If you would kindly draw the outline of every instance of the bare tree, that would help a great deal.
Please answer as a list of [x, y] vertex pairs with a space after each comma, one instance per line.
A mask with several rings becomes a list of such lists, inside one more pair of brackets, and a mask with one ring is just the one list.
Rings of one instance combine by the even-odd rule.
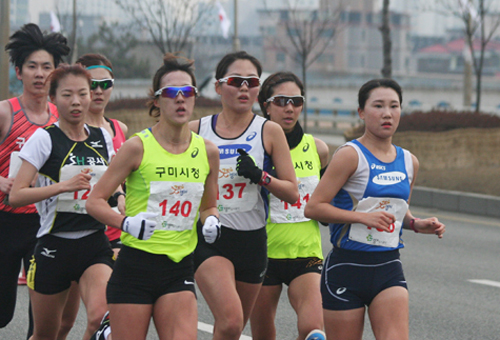
[[161, 53], [184, 51], [188, 56], [192, 53], [189, 44], [193, 36], [191, 36], [195, 29], [202, 29], [212, 11], [214, 4], [213, 0], [202, 2], [199, 0], [115, 0], [115, 3], [129, 14], [137, 26], [148, 33], [153, 43]]
[[383, 0], [382, 15], [382, 23], [379, 29], [382, 35], [383, 49], [383, 67], [381, 71], [383, 78], [392, 78], [392, 56], [391, 58], [392, 46], [391, 34], [390, 23], [390, 13], [389, 9], [390, 1], [388, 0]]
[[[300, 0], [282, 0], [286, 4], [284, 9], [278, 10], [269, 8], [264, 0], [265, 12], [271, 16], [275, 14], [279, 14], [279, 20], [276, 25], [278, 30], [283, 29], [287, 37], [287, 41], [283, 41], [280, 35], [265, 37], [272, 40], [273, 45], [299, 63], [301, 67], [303, 84], [307, 89], [307, 68], [321, 56], [325, 50], [332, 42], [339, 28], [340, 19], [342, 10], [342, 1], [338, 1], [336, 5], [333, 4], [334, 1], [321, 1], [319, 8], [310, 9], [300, 6]], [[307, 132], [307, 101], [304, 104], [304, 118], [303, 129]]]
[[439, 2], [442, 6], [444, 10], [444, 14], [450, 14], [459, 19], [464, 24], [464, 33], [465, 39], [472, 57], [472, 63], [476, 77], [476, 104], [475, 111], [479, 113], [481, 102], [482, 79], [485, 54], [489, 41], [490, 42], [500, 25], [500, 8], [494, 9], [494, 5], [497, 0], [440, 0]]

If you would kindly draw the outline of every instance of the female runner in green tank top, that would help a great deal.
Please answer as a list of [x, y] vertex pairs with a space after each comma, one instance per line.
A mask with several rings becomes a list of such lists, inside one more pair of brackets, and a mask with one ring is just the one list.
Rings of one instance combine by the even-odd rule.
[[[197, 243], [196, 223], [199, 217], [204, 224], [203, 233], [206, 241], [212, 243], [218, 236], [220, 229], [216, 204], [219, 159], [217, 146], [190, 131], [188, 124], [194, 108], [197, 92], [193, 68], [193, 62], [167, 53], [162, 65], [154, 75], [149, 114], [159, 119], [157, 124], [136, 134], [123, 144], [109, 169], [95, 187], [87, 203], [89, 213], [106, 225], [124, 230], [121, 237], [123, 244], [107, 288], [109, 315], [113, 338], [123, 340], [137, 340], [146, 338], [151, 316], [154, 321], [160, 339], [197, 339], [197, 308], [194, 287], [194, 269], [192, 255]], [[125, 180], [127, 188], [126, 203], [126, 217], [112, 210], [107, 201], [117, 186]]]
[[325, 143], [309, 134], [304, 133], [298, 121], [304, 102], [304, 86], [297, 76], [289, 72], [277, 72], [266, 79], [261, 88], [258, 98], [264, 116], [280, 125], [285, 132], [299, 186], [299, 200], [294, 204], [289, 204], [270, 194], [268, 223], [266, 227], [268, 238], [268, 269], [251, 317], [251, 326], [253, 339], [276, 339], [276, 331], [274, 322], [283, 283], [288, 285], [288, 294], [290, 302], [298, 317], [298, 339], [325, 339], [323, 331], [323, 318], [319, 285], [323, 258], [320, 233], [318, 222], [304, 217], [304, 207], [319, 181], [321, 169], [326, 168], [328, 156], [328, 148]]

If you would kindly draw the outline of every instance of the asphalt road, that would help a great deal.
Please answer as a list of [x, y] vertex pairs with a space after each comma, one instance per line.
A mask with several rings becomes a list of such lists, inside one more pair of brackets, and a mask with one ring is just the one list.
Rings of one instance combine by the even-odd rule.
[[[410, 340], [471, 340], [495, 340], [500, 338], [500, 221], [489, 218], [418, 208], [413, 208], [413, 213], [418, 217], [436, 216], [448, 226], [444, 238], [440, 240], [435, 236], [416, 234], [405, 230], [404, 237], [406, 248], [401, 251], [404, 268], [410, 291]], [[0, 340], [24, 339], [27, 327], [27, 287], [21, 286], [18, 293], [18, 302], [14, 319], [6, 328], [0, 330]], [[277, 317], [277, 339], [295, 339], [297, 335], [296, 330], [296, 318], [284, 291], [281, 299]], [[199, 296], [199, 326], [198, 339], [206, 340], [211, 339], [210, 328], [214, 321], [209, 310], [200, 293]], [[84, 312], [82, 307], [75, 326], [69, 336], [69, 340], [80, 340], [85, 326]], [[331, 250], [327, 228], [322, 228], [324, 252]], [[367, 319], [363, 340], [374, 339]], [[155, 330], [151, 327], [147, 340], [158, 339]], [[242, 339], [251, 339], [248, 325]]]

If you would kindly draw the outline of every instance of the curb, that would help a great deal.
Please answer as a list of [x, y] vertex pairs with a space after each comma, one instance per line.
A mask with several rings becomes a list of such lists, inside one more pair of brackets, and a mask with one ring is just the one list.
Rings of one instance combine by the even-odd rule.
[[460, 192], [458, 191], [449, 191], [416, 186], [413, 188], [411, 200], [411, 205], [429, 208], [435, 208], [454, 212], [493, 217], [500, 217], [500, 197], [487, 195]]

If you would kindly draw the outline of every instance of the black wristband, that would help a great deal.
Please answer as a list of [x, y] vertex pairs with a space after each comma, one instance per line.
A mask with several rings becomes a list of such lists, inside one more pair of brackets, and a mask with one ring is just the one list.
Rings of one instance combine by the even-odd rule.
[[115, 192], [113, 196], [114, 199], [117, 200], [118, 200], [118, 197], [122, 195], [125, 197], [127, 195], [123, 192]]

